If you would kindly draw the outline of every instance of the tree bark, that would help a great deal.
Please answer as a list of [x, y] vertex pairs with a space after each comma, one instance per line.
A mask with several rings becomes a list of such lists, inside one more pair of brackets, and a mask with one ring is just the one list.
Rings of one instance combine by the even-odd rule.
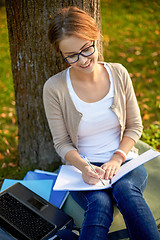
[[[9, 35], [10, 51], [12, 66], [12, 70], [14, 85], [17, 117], [18, 121], [19, 143], [18, 150], [19, 148], [20, 166], [38, 167], [45, 169], [49, 168], [53, 170], [60, 165], [60, 159], [56, 153], [54, 148], [52, 139], [46, 118], [44, 110], [42, 98], [43, 86], [46, 80], [53, 75], [65, 68], [61, 56], [55, 54], [47, 38], [48, 27], [50, 20], [59, 8], [65, 7], [70, 5], [74, 5], [79, 7], [90, 13], [92, 17], [94, 17], [97, 22], [99, 27], [101, 28], [100, 17], [100, 0], [84, 0], [70, 1], [36, 0], [6, 0], [6, 6], [8, 29]], [[98, 44], [100, 53], [102, 53], [102, 42]]]

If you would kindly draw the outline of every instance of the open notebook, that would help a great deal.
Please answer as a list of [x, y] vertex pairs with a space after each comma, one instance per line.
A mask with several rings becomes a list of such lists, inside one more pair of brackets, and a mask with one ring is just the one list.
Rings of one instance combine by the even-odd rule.
[[67, 165], [62, 165], [53, 189], [56, 190], [62, 191], [67, 190], [71, 191], [86, 190], [95, 190], [104, 189], [112, 187], [112, 184], [119, 180], [121, 178], [128, 173], [134, 169], [148, 161], [149, 161], [159, 156], [160, 156], [160, 153], [154, 150], [150, 149], [144, 153], [122, 165], [120, 170], [111, 180], [106, 180], [102, 179], [105, 184], [105, 186], [103, 186], [101, 182], [99, 182], [95, 185], [90, 185], [84, 182], [82, 178], [81, 173], [78, 169], [73, 166]]

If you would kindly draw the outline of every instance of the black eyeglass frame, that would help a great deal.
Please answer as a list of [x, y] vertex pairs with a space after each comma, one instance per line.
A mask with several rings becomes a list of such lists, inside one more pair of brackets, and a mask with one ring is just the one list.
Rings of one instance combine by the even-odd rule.
[[[84, 57], [88, 57], [92, 55], [95, 51], [95, 41], [94, 40], [92, 45], [85, 48], [78, 53], [76, 53], [66, 57], [65, 58], [60, 50], [60, 52], [64, 60], [65, 61], [69, 64], [72, 64], [78, 61], [79, 61], [79, 55], [83, 56]], [[92, 47], [94, 48], [94, 49], [93, 53], [92, 53], [88, 55], [84, 55], [82, 52], [91, 47]], [[71, 63], [67, 60], [68, 57], [72, 57], [73, 56], [77, 56], [77, 60]]]

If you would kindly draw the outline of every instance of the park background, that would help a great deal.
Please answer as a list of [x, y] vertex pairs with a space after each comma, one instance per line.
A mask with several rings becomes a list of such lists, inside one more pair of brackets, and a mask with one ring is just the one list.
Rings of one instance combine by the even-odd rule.
[[[144, 128], [141, 140], [149, 144], [158, 151], [160, 151], [160, 43], [160, 1], [150, 1], [144, 0], [140, 1], [136, 0], [132, 1], [118, 0], [101, 0], [101, 17], [103, 40], [103, 46], [104, 60], [108, 62], [117, 62], [123, 64], [127, 69], [131, 77], [141, 112]], [[15, 108], [14, 88], [13, 83], [9, 47], [7, 24], [6, 14], [4, 6], [0, 6], [0, 90], [1, 88], [0, 97], [0, 185], [5, 178], [22, 179], [28, 170], [26, 167], [19, 167], [19, 161], [17, 145], [18, 145], [18, 129]]]

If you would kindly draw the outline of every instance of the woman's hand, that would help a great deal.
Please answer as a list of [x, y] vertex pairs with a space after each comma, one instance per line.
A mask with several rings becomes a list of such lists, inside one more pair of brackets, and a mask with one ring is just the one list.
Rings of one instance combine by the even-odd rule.
[[84, 181], [85, 182], [91, 185], [94, 185], [99, 182], [99, 177], [102, 178], [104, 178], [105, 172], [105, 170], [104, 170], [100, 167], [93, 165], [92, 165], [96, 171], [97, 173], [97, 174], [90, 168], [91, 167], [87, 165], [83, 168], [82, 173], [82, 177]]
[[103, 164], [101, 167], [104, 171], [105, 169], [105, 172], [104, 179], [107, 180], [112, 178], [120, 169], [121, 165], [123, 161], [123, 158], [117, 154], [114, 154], [112, 158], [108, 162]]

